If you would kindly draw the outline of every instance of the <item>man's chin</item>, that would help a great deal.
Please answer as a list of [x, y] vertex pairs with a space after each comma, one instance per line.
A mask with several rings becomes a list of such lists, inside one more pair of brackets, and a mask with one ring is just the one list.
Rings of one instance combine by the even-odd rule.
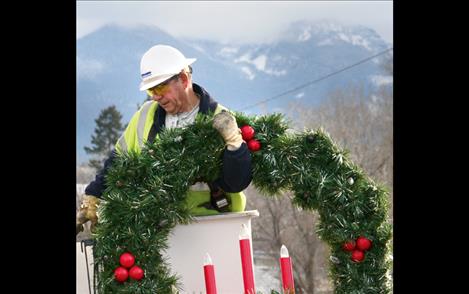
[[167, 113], [173, 115], [177, 113], [176, 109], [174, 108], [167, 108], [163, 107], [163, 108], [166, 112]]
[[181, 112], [181, 107], [176, 106], [172, 105], [165, 105], [167, 106], [162, 106], [164, 110], [165, 110], [167, 114], [168, 113], [172, 115], [174, 115], [180, 112]]

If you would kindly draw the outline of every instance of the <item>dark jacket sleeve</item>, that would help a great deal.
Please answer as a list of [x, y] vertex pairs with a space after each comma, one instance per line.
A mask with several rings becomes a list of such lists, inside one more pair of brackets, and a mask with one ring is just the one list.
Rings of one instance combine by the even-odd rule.
[[94, 196], [100, 198], [101, 198], [102, 194], [106, 187], [105, 182], [105, 176], [114, 159], [116, 156], [116, 152], [117, 151], [113, 150], [110, 157], [105, 161], [104, 166], [97, 174], [94, 181], [90, 182], [90, 183], [85, 189], [85, 194]]
[[241, 147], [238, 150], [232, 151], [225, 149], [223, 156], [223, 165], [222, 174], [220, 178], [215, 181], [225, 192], [235, 193], [243, 190], [248, 187], [252, 179], [252, 175], [251, 156], [250, 152], [245, 143], [242, 143]]

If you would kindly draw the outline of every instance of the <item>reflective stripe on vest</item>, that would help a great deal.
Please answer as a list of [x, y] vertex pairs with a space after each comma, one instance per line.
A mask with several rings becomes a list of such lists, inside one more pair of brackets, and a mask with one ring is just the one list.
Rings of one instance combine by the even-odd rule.
[[144, 132], [147, 119], [148, 112], [151, 106], [153, 105], [154, 101], [147, 101], [142, 107], [137, 126], [137, 131], [138, 145], [139, 145], [141, 149], [143, 146]]
[[128, 147], [127, 148], [127, 143], [126, 143], [124, 134], [122, 134], [117, 143], [117, 146], [118, 144], [120, 150], [123, 151], [127, 151]]

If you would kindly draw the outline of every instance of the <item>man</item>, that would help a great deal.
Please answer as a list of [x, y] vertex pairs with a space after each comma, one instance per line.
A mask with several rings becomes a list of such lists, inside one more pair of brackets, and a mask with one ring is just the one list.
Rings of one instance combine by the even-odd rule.
[[77, 216], [77, 233], [83, 229], [83, 222], [91, 221], [93, 227], [97, 222], [96, 210], [99, 204], [99, 200], [105, 188], [104, 177], [116, 155], [123, 152], [132, 151], [140, 152], [146, 140], [152, 142], [163, 128], [183, 127], [194, 122], [197, 113], [215, 112], [213, 126], [223, 138], [226, 144], [226, 148], [223, 155], [223, 168], [222, 175], [212, 183], [208, 183], [201, 189], [204, 184], [200, 183], [192, 186], [187, 196], [187, 204], [194, 215], [208, 215], [229, 211], [236, 212], [245, 210], [246, 198], [242, 191], [248, 186], [252, 179], [251, 162], [250, 152], [243, 140], [235, 119], [223, 106], [219, 104], [200, 86], [192, 82], [192, 69], [190, 65], [197, 59], [187, 59], [178, 49], [165, 45], [156, 45], [149, 49], [143, 56], [141, 60], [141, 78], [140, 91], [146, 91], [152, 100], [146, 102], [133, 116], [125, 131], [118, 141], [114, 151], [94, 180], [86, 187], [81, 206]]

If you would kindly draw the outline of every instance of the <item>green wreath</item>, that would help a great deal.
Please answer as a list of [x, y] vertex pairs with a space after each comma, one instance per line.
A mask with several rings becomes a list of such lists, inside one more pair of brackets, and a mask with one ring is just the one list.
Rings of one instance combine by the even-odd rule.
[[[197, 115], [196, 122], [188, 127], [164, 130], [153, 144], [144, 145], [141, 154], [127, 153], [119, 156], [106, 176], [107, 186], [99, 210], [99, 221], [95, 233], [94, 259], [97, 282], [95, 286], [98, 293], [171, 293], [180, 286], [176, 276], [171, 275], [169, 266], [162, 256], [162, 251], [168, 248], [168, 235], [177, 224], [191, 222], [192, 218], [185, 204], [185, 196], [191, 184], [197, 180], [212, 181], [217, 178], [221, 170], [224, 141], [211, 126], [213, 115]], [[252, 153], [253, 183], [265, 195], [273, 195], [289, 189], [294, 193], [293, 203], [304, 210], [317, 210], [321, 217], [316, 232], [331, 247], [330, 272], [336, 293], [387, 293], [391, 292], [389, 241], [392, 235], [391, 224], [387, 222], [388, 204], [388, 192], [384, 187], [375, 183], [357, 166], [348, 157], [347, 151], [340, 149], [322, 129], [297, 133], [287, 132], [289, 125], [280, 114], [253, 117], [236, 112], [236, 118], [239, 126], [249, 125], [255, 129], [255, 139], [261, 143], [261, 150]], [[114, 271], [119, 263], [119, 256], [126, 251], [133, 253], [140, 267], [144, 269], [145, 275], [142, 280], [132, 280], [122, 283], [115, 280]], [[353, 256], [352, 248], [361, 246], [365, 255]]]

